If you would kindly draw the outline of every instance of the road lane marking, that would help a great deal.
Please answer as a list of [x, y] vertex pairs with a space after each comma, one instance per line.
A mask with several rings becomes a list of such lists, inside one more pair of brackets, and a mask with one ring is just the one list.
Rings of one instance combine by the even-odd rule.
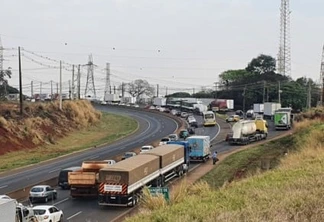
[[71, 216], [66, 219], [69, 220], [78, 215], [82, 213], [82, 211], [80, 211]]
[[4, 185], [0, 187], [0, 189], [2, 189], [8, 187], [8, 185]]
[[217, 124], [219, 129], [218, 132], [211, 140], [212, 141], [218, 136], [221, 130], [221, 128], [219, 124], [217, 123], [215, 124]]
[[55, 169], [48, 172], [49, 173], [53, 173], [53, 172], [61, 170], [62, 169]]
[[68, 198], [66, 198], [62, 200], [55, 203], [54, 205], [56, 205], [64, 202], [70, 199]]
[[98, 155], [96, 156], [89, 158], [89, 159], [93, 160], [91, 159], [95, 159], [99, 157]]

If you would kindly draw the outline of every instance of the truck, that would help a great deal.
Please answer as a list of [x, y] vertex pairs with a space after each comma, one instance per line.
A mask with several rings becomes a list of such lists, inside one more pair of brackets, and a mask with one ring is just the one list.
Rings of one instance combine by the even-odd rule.
[[16, 200], [14, 199], [0, 199], [0, 216], [1, 222], [37, 222], [37, 218], [36, 218], [32, 209], [21, 204], [18, 204]]
[[164, 186], [168, 181], [177, 176], [182, 176], [186, 170], [184, 166], [185, 161], [184, 150], [184, 146], [180, 144], [167, 144], [165, 145], [159, 146], [151, 150], [120, 162], [105, 168], [100, 169], [99, 176], [98, 204], [104, 206], [132, 206], [136, 205], [141, 194], [141, 192], [144, 186], [157, 187]]
[[254, 113], [259, 114], [263, 114], [264, 112], [264, 104], [262, 104], [256, 103], [258, 104], [253, 104], [253, 109]]
[[109, 166], [108, 162], [106, 161], [84, 161], [82, 164], [82, 169], [81, 170], [68, 172], [68, 183], [70, 187], [70, 196], [74, 198], [79, 197], [96, 197], [98, 194], [98, 173], [100, 169]]
[[210, 150], [210, 137], [208, 136], [191, 136], [187, 138], [187, 140], [191, 149], [190, 148], [189, 158], [190, 156], [190, 161], [201, 161], [205, 162], [206, 160], [210, 158], [211, 151]]
[[183, 153], [184, 157], [184, 160], [183, 165], [184, 173], [187, 173], [189, 170], [190, 162], [190, 158], [189, 153], [190, 155], [190, 149], [191, 149], [189, 144], [188, 141], [171, 141], [166, 143], [168, 144], [181, 145], [183, 149], [184, 155]]
[[141, 154], [124, 160], [116, 163], [116, 164], [100, 169], [99, 171], [98, 204], [101, 206], [132, 206], [136, 205], [143, 186], [151, 186], [157, 183], [157, 179], [160, 175], [160, 162], [158, 156]]
[[210, 110], [214, 111], [215, 112], [224, 112], [235, 109], [234, 108], [234, 100], [232, 99], [215, 99], [215, 100], [211, 102], [209, 106], [210, 106]]
[[157, 97], [153, 99], [153, 105], [156, 106], [162, 107], [166, 106], [167, 99], [165, 98]]
[[268, 131], [267, 123], [265, 120], [261, 119], [258, 119], [254, 120], [242, 120], [235, 123], [232, 127], [232, 136], [228, 138], [229, 145], [230, 144], [241, 144], [245, 145], [255, 141], [257, 141], [268, 138], [267, 137]]
[[275, 111], [281, 108], [281, 104], [279, 103], [267, 102], [265, 103], [264, 104], [264, 117], [267, 118], [273, 118]]
[[201, 115], [208, 110], [208, 107], [206, 105], [202, 104], [194, 104], [193, 107], [193, 112], [198, 115]]
[[120, 102], [120, 98], [118, 94], [108, 94], [108, 93], [104, 95], [104, 101], [109, 102]]
[[292, 120], [291, 113], [290, 111], [286, 111], [279, 109], [281, 110], [276, 111], [274, 115], [274, 122], [275, 128], [276, 130], [283, 129], [289, 130], [292, 126]]

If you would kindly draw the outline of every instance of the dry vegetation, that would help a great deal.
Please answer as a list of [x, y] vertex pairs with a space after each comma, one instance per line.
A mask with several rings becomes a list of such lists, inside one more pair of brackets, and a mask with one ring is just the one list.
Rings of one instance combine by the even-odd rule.
[[[222, 167], [222, 163], [228, 165], [222, 169], [226, 171], [229, 163], [242, 162], [248, 162], [251, 154], [258, 158], [259, 153], [268, 152], [272, 155], [271, 146], [266, 149], [261, 146], [258, 151], [242, 151], [228, 157], [211, 172], [212, 176], [208, 176], [191, 187], [184, 184], [177, 190], [173, 190], [171, 200], [168, 204], [163, 198], [151, 198], [148, 192], [144, 192], [145, 199], [142, 203], [140, 214], [126, 220], [135, 222], [154, 221], [202, 221], [206, 222], [225, 221], [324, 221], [324, 201], [323, 197], [324, 189], [324, 136], [323, 108], [320, 116], [318, 111], [311, 110], [306, 114], [302, 114], [304, 120], [296, 124], [294, 134], [287, 138], [283, 138], [276, 142], [272, 143], [273, 149], [282, 148], [282, 151], [290, 150], [287, 155], [283, 155], [276, 165], [270, 170], [262, 171], [259, 164], [251, 168], [245, 165], [245, 176], [233, 177], [233, 173], [225, 172], [225, 176], [217, 169]], [[222, 183], [214, 183], [218, 176], [223, 177]], [[242, 166], [238, 164], [236, 171], [240, 171]]]
[[11, 151], [29, 148], [33, 148], [42, 144], [51, 144], [55, 143], [56, 139], [64, 136], [69, 132], [96, 124], [101, 119], [101, 113], [95, 110], [89, 102], [81, 100], [79, 101], [64, 101], [63, 105], [63, 109], [61, 112], [57, 103], [33, 103], [25, 104], [22, 118], [19, 114], [18, 105], [0, 103], [0, 155], [4, 154]]

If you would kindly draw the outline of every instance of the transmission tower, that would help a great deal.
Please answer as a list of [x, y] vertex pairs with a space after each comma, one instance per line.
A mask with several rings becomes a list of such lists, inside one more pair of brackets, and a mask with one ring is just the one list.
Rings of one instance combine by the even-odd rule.
[[280, 17], [280, 38], [279, 51], [277, 61], [277, 69], [278, 73], [286, 76], [290, 76], [291, 74], [291, 61], [290, 40], [290, 16], [291, 12], [289, 6], [289, 0], [281, 0]]
[[[0, 72], [4, 71], [3, 70], [3, 63], [4, 59], [3, 54], [4, 49], [2, 45], [1, 36], [0, 37]], [[2, 84], [1, 82], [0, 84]]]
[[322, 56], [321, 63], [320, 78], [320, 85], [321, 89], [320, 96], [320, 105], [322, 105], [323, 107], [324, 103], [323, 105], [324, 93], [324, 44], [323, 46]]
[[92, 55], [89, 55], [89, 60], [87, 65], [88, 67], [87, 75], [87, 79], [85, 91], [85, 97], [86, 97], [92, 92], [93, 94], [93, 98], [96, 99], [96, 94], [94, 80], [94, 67]]
[[104, 95], [104, 101], [107, 101], [107, 93], [108, 95], [110, 91], [109, 91], [111, 86], [110, 79], [110, 65], [108, 62], [106, 65], [106, 81]]

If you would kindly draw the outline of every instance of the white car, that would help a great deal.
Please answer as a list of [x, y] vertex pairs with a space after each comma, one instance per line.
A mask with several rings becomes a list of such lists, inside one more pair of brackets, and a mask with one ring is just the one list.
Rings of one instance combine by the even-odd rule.
[[57, 198], [57, 191], [50, 186], [48, 185], [39, 185], [32, 187], [29, 193], [29, 198], [31, 203], [33, 203], [36, 201], [41, 200], [45, 202], [46, 203], [50, 200], [56, 200]]
[[159, 141], [159, 145], [163, 145], [168, 144], [166, 143], [171, 141], [172, 140], [168, 137], [164, 137], [166, 138], [162, 138], [160, 142]]
[[38, 221], [45, 222], [63, 222], [63, 214], [62, 210], [59, 210], [56, 206], [46, 205], [41, 205], [33, 207], [33, 210], [35, 215], [38, 220]]
[[[7, 195], [0, 195], [0, 199], [11, 200], [13, 199]], [[18, 204], [18, 203], [15, 199], [16, 204]]]
[[154, 147], [151, 145], [144, 145], [146, 146], [142, 146], [141, 149], [140, 153], [142, 153], [152, 150]]
[[108, 165], [112, 165], [117, 163], [116, 162], [115, 160], [105, 160], [103, 161], [107, 162]]
[[170, 134], [169, 137], [171, 141], [177, 141], [178, 139], [178, 135], [176, 134]]

